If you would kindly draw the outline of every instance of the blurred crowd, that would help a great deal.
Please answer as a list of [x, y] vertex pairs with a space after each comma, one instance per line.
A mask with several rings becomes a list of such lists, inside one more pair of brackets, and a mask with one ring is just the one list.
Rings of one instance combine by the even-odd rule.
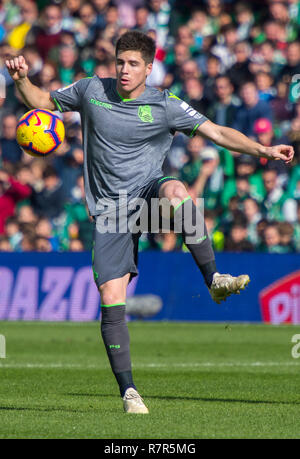
[[[300, 0], [253, 0], [249, 1], [213, 0], [59, 0], [52, 2], [45, 0], [0, 0], [0, 251], [79, 251], [91, 249], [93, 228], [85, 205], [82, 173], [83, 155], [79, 113], [60, 113], [66, 128], [66, 140], [57, 152], [44, 159], [31, 157], [23, 153], [15, 139], [17, 121], [28, 109], [23, 103], [5, 67], [6, 56], [23, 55], [28, 63], [30, 81], [48, 92], [87, 76], [115, 77], [114, 46], [119, 36], [128, 30], [141, 30], [156, 40], [157, 50], [152, 72], [146, 84], [162, 89], [168, 89], [214, 122], [235, 128], [266, 146], [291, 143], [295, 149], [294, 162], [288, 166], [281, 161], [258, 160], [248, 155], [241, 155], [216, 146], [199, 137], [188, 138], [181, 134], [175, 135], [170, 153], [164, 164], [164, 174], [176, 176], [186, 184], [193, 199], [203, 197], [208, 231], [216, 251], [263, 251], [273, 253], [300, 252]], [[181, 238], [171, 233], [162, 235], [142, 235], [139, 249], [185, 250]]]

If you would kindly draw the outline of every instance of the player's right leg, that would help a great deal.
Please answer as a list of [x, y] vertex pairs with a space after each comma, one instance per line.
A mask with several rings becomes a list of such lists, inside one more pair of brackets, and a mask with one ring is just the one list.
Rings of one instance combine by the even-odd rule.
[[101, 233], [95, 226], [94, 245], [92, 254], [94, 279], [101, 296], [101, 333], [113, 373], [118, 383], [125, 411], [129, 413], [149, 413], [136, 389], [132, 377], [130, 351], [130, 343], [128, 329], [126, 321], [126, 291], [128, 283], [131, 277], [137, 274], [136, 258], [138, 238], [130, 233]]
[[126, 290], [130, 277], [129, 273], [121, 278], [113, 279], [100, 285], [99, 289], [101, 297], [101, 333], [108, 357], [110, 362], [111, 368], [118, 383], [124, 407], [125, 412], [132, 413], [148, 413], [148, 410], [138, 392], [134, 384], [132, 374], [130, 352], [130, 341], [128, 329], [126, 321]]

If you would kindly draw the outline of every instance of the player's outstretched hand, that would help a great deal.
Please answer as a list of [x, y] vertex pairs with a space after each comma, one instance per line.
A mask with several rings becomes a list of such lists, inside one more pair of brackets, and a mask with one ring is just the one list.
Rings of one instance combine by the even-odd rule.
[[17, 81], [21, 79], [26, 77], [28, 73], [28, 65], [27, 65], [24, 57], [23, 56], [19, 56], [14, 58], [5, 60], [5, 63], [10, 75], [14, 81]]
[[271, 147], [267, 147], [262, 155], [264, 157], [268, 159], [279, 160], [283, 160], [286, 164], [290, 163], [293, 159], [294, 155], [294, 150], [292, 146], [284, 145], [279, 145]]

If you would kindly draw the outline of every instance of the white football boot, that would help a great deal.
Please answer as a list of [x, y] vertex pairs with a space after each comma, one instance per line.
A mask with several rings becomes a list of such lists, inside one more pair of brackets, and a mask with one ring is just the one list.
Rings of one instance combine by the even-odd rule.
[[249, 275], [241, 275], [237, 277], [232, 276], [229, 274], [225, 274], [215, 273], [213, 277], [213, 281], [209, 291], [213, 300], [217, 303], [220, 304], [221, 301], [225, 301], [227, 297], [233, 294], [239, 294], [241, 289], [243, 291], [250, 281]]
[[128, 388], [125, 393], [123, 400], [124, 411], [127, 413], [132, 413], [145, 414], [149, 413], [148, 409], [145, 405], [142, 398], [141, 397], [137, 391], [133, 388]]

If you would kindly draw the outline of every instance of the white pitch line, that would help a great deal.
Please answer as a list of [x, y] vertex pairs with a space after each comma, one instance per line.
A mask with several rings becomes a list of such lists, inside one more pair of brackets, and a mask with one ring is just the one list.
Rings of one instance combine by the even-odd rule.
[[[133, 365], [134, 368], [194, 368], [209, 367], [213, 368], [232, 367], [262, 367], [283, 366], [281, 367], [290, 366], [300, 366], [300, 361], [286, 362], [261, 362], [225, 362], [216, 363], [212, 362], [184, 363], [165, 364], [163, 363], [137, 364]], [[39, 363], [0, 363], [0, 368], [17, 369], [104, 369], [109, 368], [106, 366], [89, 364], [91, 365], [62, 363], [45, 363], [47, 364]]]

